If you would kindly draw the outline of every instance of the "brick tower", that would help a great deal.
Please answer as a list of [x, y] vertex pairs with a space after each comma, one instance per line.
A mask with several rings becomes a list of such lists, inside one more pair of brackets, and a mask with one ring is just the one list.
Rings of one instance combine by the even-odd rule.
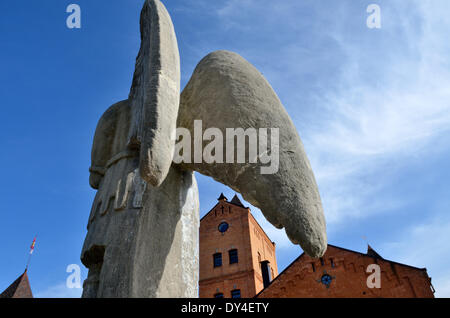
[[254, 296], [272, 281], [278, 274], [275, 252], [275, 243], [272, 242], [252, 215], [249, 208], [244, 206], [236, 194], [230, 203], [222, 193], [217, 204], [200, 220], [200, 265], [199, 298], [223, 298], [248, 298]]

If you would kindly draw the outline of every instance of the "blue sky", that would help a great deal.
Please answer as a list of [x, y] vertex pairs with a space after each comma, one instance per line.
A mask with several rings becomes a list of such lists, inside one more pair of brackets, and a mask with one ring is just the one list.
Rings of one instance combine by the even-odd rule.
[[[367, 244], [363, 237], [385, 258], [427, 269], [439, 297], [450, 297], [450, 214], [450, 172], [448, 159], [450, 154], [450, 21], [446, 15], [450, 10], [448, 0], [369, 0], [282, 0], [278, 1], [258, 0], [172, 0], [164, 2], [173, 19], [181, 55], [182, 87], [186, 84], [199, 60], [211, 51], [225, 49], [239, 53], [257, 67], [270, 82], [293, 119], [305, 146], [318, 183], [326, 216], [329, 243], [364, 252]], [[2, 39], [0, 54], [0, 90], [2, 114], [0, 128], [1, 157], [0, 207], [0, 289], [6, 288], [24, 269], [33, 236], [38, 235], [29, 275], [34, 295], [40, 297], [78, 297], [82, 291], [65, 287], [68, 264], [81, 264], [79, 258], [86, 230], [87, 219], [95, 192], [88, 185], [88, 171], [93, 134], [99, 117], [110, 105], [127, 97], [131, 83], [135, 60], [139, 47], [139, 14], [144, 0], [90, 1], [86, 0], [23, 2], [0, 2], [0, 32]], [[288, 241], [283, 230], [277, 230], [267, 223], [257, 209], [253, 208], [253, 213], [277, 246], [279, 269], [283, 269], [302, 252]], [[235, 194], [224, 186], [197, 174], [200, 192], [201, 217], [214, 205], [221, 191], [230, 198]], [[66, 7], [73, 2], [81, 6], [83, 26], [78, 30], [66, 28]], [[372, 3], [381, 5], [382, 29], [368, 29], [366, 7]]]

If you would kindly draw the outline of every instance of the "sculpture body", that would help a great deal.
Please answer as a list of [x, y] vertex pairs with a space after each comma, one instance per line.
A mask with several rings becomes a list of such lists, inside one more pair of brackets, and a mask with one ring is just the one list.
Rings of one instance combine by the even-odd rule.
[[91, 186], [98, 189], [92, 208], [88, 226], [88, 233], [84, 243], [81, 259], [84, 265], [89, 268], [88, 277], [84, 284], [83, 297], [197, 297], [198, 263], [198, 233], [199, 219], [198, 190], [194, 175], [189, 171], [183, 171], [171, 166], [167, 177], [159, 187], [150, 187], [139, 175], [139, 152], [127, 148], [127, 133], [130, 129], [131, 107], [127, 100], [112, 106], [102, 117], [96, 131], [93, 147], [93, 167], [91, 167]]
[[[90, 184], [97, 192], [88, 222], [88, 230], [81, 256], [82, 263], [90, 270], [84, 285], [83, 297], [198, 297], [198, 243], [199, 209], [198, 191], [193, 170], [207, 175], [241, 193], [246, 200], [260, 208], [267, 219], [278, 228], [285, 228], [290, 241], [301, 246], [310, 256], [319, 257], [324, 254], [327, 243], [325, 222], [320, 197], [313, 173], [297, 132], [289, 116], [271, 86], [256, 68], [235, 53], [224, 51], [213, 52], [201, 61], [180, 97], [180, 66], [177, 42], [170, 17], [160, 0], [146, 0], [141, 15], [141, 45], [129, 98], [110, 107], [99, 121], [93, 142]], [[195, 120], [201, 120], [204, 125], [223, 132], [229, 127], [264, 129], [273, 127], [279, 129], [279, 139], [269, 141], [279, 152], [279, 169], [273, 174], [261, 174], [262, 163], [211, 163], [190, 161], [174, 164], [172, 160], [176, 146], [176, 127], [183, 127], [193, 135]]]

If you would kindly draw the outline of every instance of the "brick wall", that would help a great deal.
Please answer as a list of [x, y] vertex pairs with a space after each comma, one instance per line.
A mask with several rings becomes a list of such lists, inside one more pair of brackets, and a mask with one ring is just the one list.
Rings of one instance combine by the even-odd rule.
[[254, 275], [255, 288], [256, 292], [255, 294], [260, 292], [264, 288], [263, 284], [262, 273], [260, 265], [260, 261], [269, 261], [270, 270], [272, 279], [274, 279], [278, 274], [278, 269], [276, 260], [275, 249], [275, 245], [269, 238], [253, 216], [249, 212], [249, 226], [252, 260], [253, 261], [252, 265], [255, 270]]
[[[243, 298], [252, 297], [263, 289], [261, 270], [258, 259], [258, 252], [261, 257], [261, 261], [268, 260], [276, 276], [278, 273], [275, 254], [275, 247], [251, 214], [249, 209], [221, 200], [214, 208], [203, 217], [200, 223], [200, 269], [199, 298], [209, 298], [220, 292], [226, 298], [230, 298], [232, 290], [239, 289]], [[230, 264], [228, 251], [234, 249], [238, 249], [238, 263]], [[213, 257], [214, 253], [222, 253], [222, 266], [214, 268]], [[229, 227], [227, 231], [222, 234], [217, 227], [223, 222], [228, 223]]]
[[[295, 261], [267, 288], [256, 297], [263, 298], [275, 298], [284, 297], [288, 298], [307, 297], [350, 297], [354, 298], [365, 297], [388, 297], [392, 298], [411, 297], [419, 297], [430, 298], [434, 297], [432, 290], [431, 281], [425, 269], [421, 269], [397, 263], [329, 245], [327, 251], [322, 259], [313, 259], [304, 254]], [[367, 279], [371, 273], [366, 273], [367, 267], [371, 264], [379, 264], [381, 271], [381, 289], [367, 287]], [[322, 276], [327, 274], [332, 278], [328, 288], [321, 281]]]

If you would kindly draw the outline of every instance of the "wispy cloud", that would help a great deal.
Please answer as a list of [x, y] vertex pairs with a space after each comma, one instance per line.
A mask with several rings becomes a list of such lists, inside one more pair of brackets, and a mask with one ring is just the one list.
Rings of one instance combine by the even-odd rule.
[[439, 277], [439, 279], [434, 282], [434, 287], [436, 291], [435, 296], [435, 297], [444, 298], [450, 298], [450, 275], [446, 275], [448, 276]]
[[422, 224], [403, 229], [397, 236], [396, 241], [390, 242], [386, 242], [380, 247], [384, 254], [387, 258], [391, 257], [400, 262], [419, 267], [426, 267], [429, 275], [433, 279], [432, 281], [436, 291], [436, 297], [450, 297], [450, 270], [447, 265], [450, 260], [450, 256], [447, 245], [448, 239], [448, 233], [450, 233], [450, 217], [438, 217], [440, 218], [425, 219]]
[[[449, 187], [446, 180], [433, 182], [434, 188], [421, 189], [421, 197], [401, 193], [395, 188], [401, 176], [406, 182], [422, 182], [413, 178], [413, 169], [425, 166], [430, 155], [442, 158], [450, 153], [450, 43], [447, 39], [450, 32], [450, 20], [446, 17], [450, 11], [450, 2], [445, 0], [427, 1], [380, 0], [382, 23], [381, 30], [370, 30], [365, 26], [367, 2], [350, 0], [334, 1], [278, 1], [252, 0], [238, 1], [230, 0], [217, 7], [216, 14], [224, 28], [235, 34], [227, 49], [236, 50], [262, 71], [282, 100], [298, 129], [304, 143], [319, 185], [329, 229], [352, 230], [345, 226], [348, 220], [366, 220], [386, 214], [399, 225], [402, 220], [394, 214], [415, 214], [398, 230], [402, 235], [391, 234], [398, 240], [398, 248], [392, 245], [384, 251], [393, 259], [413, 265], [428, 267], [433, 277], [439, 296], [447, 295], [450, 288], [450, 273], [438, 267], [443, 257], [449, 259], [450, 249], [442, 243], [448, 240], [448, 224], [439, 219], [449, 211], [426, 203], [426, 195]], [[286, 250], [292, 246], [283, 231], [274, 228], [256, 211], [256, 217], [279, 248]], [[410, 210], [412, 203], [419, 202], [428, 208]], [[241, 38], [253, 38], [254, 42], [240, 42]], [[440, 239], [432, 240], [434, 231]], [[420, 175], [424, 180], [430, 176]]]
[[52, 286], [51, 286], [44, 290], [40, 291], [37, 292], [34, 296], [37, 298], [80, 298], [82, 293], [82, 289], [76, 288], [69, 288], [67, 287], [65, 282]]
[[382, 207], [372, 199], [396, 178], [397, 173], [421, 153], [434, 151], [432, 143], [435, 139], [450, 134], [450, 88], [449, 45], [445, 39], [450, 30], [445, 14], [449, 8], [448, 2], [438, 1], [431, 4], [420, 1], [381, 1], [382, 17], [382, 30], [369, 30], [365, 24], [367, 14], [363, 3], [352, 1], [326, 2], [322, 3], [290, 1], [279, 2], [247, 0], [243, 1], [228, 1], [216, 10], [223, 24], [245, 33], [252, 33], [256, 39], [270, 39], [257, 45], [240, 46], [239, 51], [260, 68], [279, 94], [300, 132], [319, 184], [329, 224], [338, 223], [349, 217], [362, 217], [401, 208], [404, 198], [386, 196]]
[[[304, 138], [324, 199], [329, 222], [339, 222], [347, 216], [368, 215], [371, 204], [367, 205], [368, 199], [375, 194], [395, 177], [396, 162], [403, 161], [403, 165], [419, 153], [428, 151], [434, 139], [446, 135], [450, 135], [450, 69], [445, 58], [450, 52], [448, 44], [443, 41], [450, 30], [448, 23], [443, 23], [443, 8], [438, 6], [426, 7], [417, 3], [422, 18], [420, 31], [416, 26], [415, 16], [401, 15], [397, 18], [398, 24], [404, 28], [405, 36], [402, 40], [406, 44], [403, 49], [392, 54], [381, 51], [380, 56], [370, 54], [371, 47], [353, 42], [339, 34], [333, 35], [347, 56], [343, 72], [338, 78], [339, 85], [335, 91], [324, 91], [317, 101], [318, 108], [317, 121], [322, 121], [321, 125], [305, 127]], [[397, 27], [391, 24], [391, 29], [381, 30], [388, 39]], [[394, 7], [398, 2], [384, 5], [384, 12], [396, 11]], [[377, 44], [375, 36], [373, 45], [389, 45], [383, 41]], [[401, 204], [397, 199], [394, 206]], [[392, 42], [393, 48], [398, 45]]]

